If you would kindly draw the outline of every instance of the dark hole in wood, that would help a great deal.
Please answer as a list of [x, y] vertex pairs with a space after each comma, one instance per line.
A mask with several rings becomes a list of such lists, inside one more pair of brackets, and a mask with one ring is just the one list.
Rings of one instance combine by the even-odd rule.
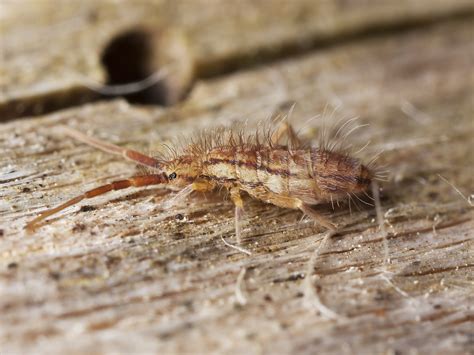
[[[122, 34], [113, 39], [110, 44], [106, 47], [102, 56], [102, 62], [107, 72], [107, 85], [119, 85], [142, 81], [157, 72], [160, 68], [154, 67], [156, 51], [158, 43], [154, 43], [154, 37], [149, 31], [136, 29]], [[135, 93], [116, 96], [122, 96], [132, 103], [160, 105], [167, 105], [168, 90], [165, 80], [160, 80], [148, 87]]]
[[[193, 80], [216, 77], [229, 74], [235, 71], [270, 64], [286, 58], [299, 56], [313, 51], [341, 45], [357, 40], [373, 39], [437, 25], [441, 22], [471, 19], [473, 12], [462, 9], [435, 15], [409, 17], [402, 21], [376, 23], [354, 30], [348, 27], [348, 31], [325, 36], [318, 32], [300, 41], [285, 43], [281, 43], [279, 47], [239, 53], [228, 58], [208, 59], [199, 63], [190, 63], [193, 67], [190, 78], [184, 75], [184, 80], [177, 80], [176, 74], [167, 76], [166, 80], [138, 93], [123, 96], [130, 102], [135, 103], [169, 106], [184, 98], [191, 91]], [[158, 35], [142, 28], [136, 28], [118, 35], [104, 50], [101, 58], [108, 77], [107, 85], [124, 84], [146, 78], [160, 69], [157, 58], [160, 50], [167, 51], [162, 45]], [[21, 117], [41, 115], [62, 109], [96, 101], [105, 97], [79, 83], [80, 85], [57, 90], [46, 90], [38, 95], [15, 98], [9, 98], [7, 102], [0, 104], [0, 123]], [[172, 57], [172, 64], [185, 57], [182, 52]], [[182, 63], [176, 72], [182, 73]]]

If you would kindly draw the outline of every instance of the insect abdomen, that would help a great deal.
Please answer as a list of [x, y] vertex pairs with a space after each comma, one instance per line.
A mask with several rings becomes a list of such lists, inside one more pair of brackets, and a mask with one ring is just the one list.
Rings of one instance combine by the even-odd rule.
[[344, 154], [316, 148], [291, 151], [287, 149], [262, 149], [256, 151], [256, 158], [257, 162], [256, 171], [258, 181], [269, 192], [288, 197], [297, 198], [307, 204], [316, 204], [334, 199], [347, 198], [348, 194], [358, 193], [367, 190], [371, 180], [371, 172], [357, 159]]
[[[351, 193], [364, 190], [370, 181], [370, 173], [358, 160], [341, 154], [316, 148], [301, 150], [290, 151], [284, 148], [255, 148], [243, 146], [234, 146], [226, 148], [216, 148], [208, 154], [204, 164], [204, 174], [219, 184], [236, 185], [253, 196], [262, 200], [286, 207], [291, 204], [288, 199], [297, 199], [307, 204], [315, 204], [328, 201], [332, 198], [346, 197], [347, 193]], [[282, 203], [278, 202], [281, 197]]]
[[326, 200], [333, 198], [337, 199], [341, 197], [347, 197], [347, 194], [357, 193], [366, 190], [370, 184], [372, 175], [368, 169], [357, 159], [344, 154], [339, 153], [326, 150], [316, 149], [312, 151], [313, 161], [313, 173], [322, 197]]
[[315, 185], [311, 175], [307, 160], [308, 152], [304, 150], [299, 150], [291, 152], [286, 149], [265, 149], [257, 152], [257, 173], [258, 179], [268, 191], [285, 196], [297, 198], [301, 199], [305, 201], [310, 200], [313, 204], [315, 200]]

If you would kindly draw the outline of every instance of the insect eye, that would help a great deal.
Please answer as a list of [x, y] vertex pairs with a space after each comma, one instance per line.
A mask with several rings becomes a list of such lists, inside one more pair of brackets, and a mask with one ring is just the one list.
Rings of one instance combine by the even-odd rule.
[[168, 177], [170, 181], [171, 180], [172, 180], [176, 178], [177, 176], [176, 172], [171, 173]]

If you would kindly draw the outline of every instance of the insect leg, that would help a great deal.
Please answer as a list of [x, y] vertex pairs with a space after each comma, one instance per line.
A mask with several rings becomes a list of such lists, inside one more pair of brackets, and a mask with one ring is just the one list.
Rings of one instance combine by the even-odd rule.
[[163, 206], [166, 208], [171, 208], [180, 203], [190, 195], [194, 191], [200, 192], [204, 192], [213, 190], [215, 186], [212, 182], [197, 180], [184, 188], [165, 202], [164, 202]]
[[108, 153], [119, 155], [123, 156], [126, 159], [145, 166], [155, 168], [160, 168], [162, 164], [159, 160], [149, 156], [143, 154], [137, 151], [124, 148], [89, 136], [83, 133], [69, 127], [65, 126], [61, 126], [61, 130], [72, 138]]
[[232, 188], [230, 191], [230, 196], [235, 206], [235, 227], [237, 243], [240, 244], [241, 240], [241, 233], [240, 222], [242, 218], [243, 214], [243, 201], [240, 194], [240, 190], [237, 188]]
[[167, 183], [169, 178], [164, 174], [154, 174], [150, 175], [135, 176], [125, 180], [118, 180], [105, 185], [90, 190], [54, 208], [45, 211], [27, 224], [26, 229], [33, 232], [39, 223], [48, 217], [68, 207], [76, 204], [85, 199], [89, 199], [106, 193], [115, 190], [124, 189], [130, 187], [139, 187]]
[[274, 131], [271, 137], [271, 142], [274, 144], [278, 144], [278, 143], [285, 133], [286, 135], [287, 133], [289, 144], [293, 147], [295, 147], [301, 145], [301, 142], [298, 137], [292, 126], [286, 121], [284, 121], [280, 123], [278, 128]]
[[315, 221], [328, 229], [328, 230], [333, 231], [337, 230], [337, 227], [328, 219], [322, 215], [320, 214], [308, 205], [303, 203], [298, 208], [304, 213], [310, 217]]

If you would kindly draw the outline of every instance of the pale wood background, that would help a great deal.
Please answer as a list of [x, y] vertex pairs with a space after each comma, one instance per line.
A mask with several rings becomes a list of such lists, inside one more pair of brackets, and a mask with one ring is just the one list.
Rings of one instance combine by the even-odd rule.
[[[103, 353], [116, 352], [157, 353], [471, 353], [474, 347], [473, 170], [474, 27], [471, 3], [462, 1], [370, 2], [291, 2], [234, 2], [231, 10], [189, 1], [173, 5], [167, 1], [130, 6], [130, 2], [85, 3], [80, 11], [62, 2], [38, 2], [25, 9], [14, 2], [4, 4], [1, 108], [5, 122], [0, 128], [1, 155], [0, 172], [0, 353]], [[137, 169], [131, 164], [65, 138], [54, 128], [63, 123], [112, 142], [149, 152], [179, 135], [188, 137], [198, 129], [247, 120], [250, 129], [287, 102], [297, 102], [291, 120], [305, 138], [315, 140], [323, 120], [310, 118], [322, 113], [329, 120], [359, 116], [360, 123], [371, 125], [350, 136], [355, 147], [372, 142], [361, 154], [367, 160], [383, 148], [381, 160], [390, 170], [389, 181], [383, 185], [382, 200], [391, 263], [384, 265], [383, 241], [372, 207], [363, 205], [358, 209], [320, 207], [338, 223], [346, 226], [317, 260], [313, 274], [307, 275], [307, 264], [320, 242], [323, 229], [302, 218], [300, 212], [280, 209], [247, 198], [242, 245], [252, 253], [248, 256], [226, 246], [221, 238], [234, 243], [233, 206], [218, 194], [196, 195], [169, 211], [162, 204], [172, 195], [161, 188], [123, 191], [88, 201], [30, 235], [24, 232], [23, 225], [40, 211], [101, 183], [135, 174]], [[76, 72], [104, 83], [104, 70], [99, 66], [101, 49], [118, 33], [138, 23], [158, 28], [173, 27], [190, 57], [192, 70], [178, 79], [193, 87], [187, 100], [167, 108], [133, 105], [121, 99], [80, 104], [81, 100], [92, 100]], [[309, 278], [326, 306], [347, 318], [335, 320], [324, 318], [311, 303], [304, 285]], [[21, 117], [23, 112], [34, 113], [33, 105], [53, 99], [59, 107], [76, 106], [37, 117]], [[302, 40], [305, 50], [290, 44]]]

